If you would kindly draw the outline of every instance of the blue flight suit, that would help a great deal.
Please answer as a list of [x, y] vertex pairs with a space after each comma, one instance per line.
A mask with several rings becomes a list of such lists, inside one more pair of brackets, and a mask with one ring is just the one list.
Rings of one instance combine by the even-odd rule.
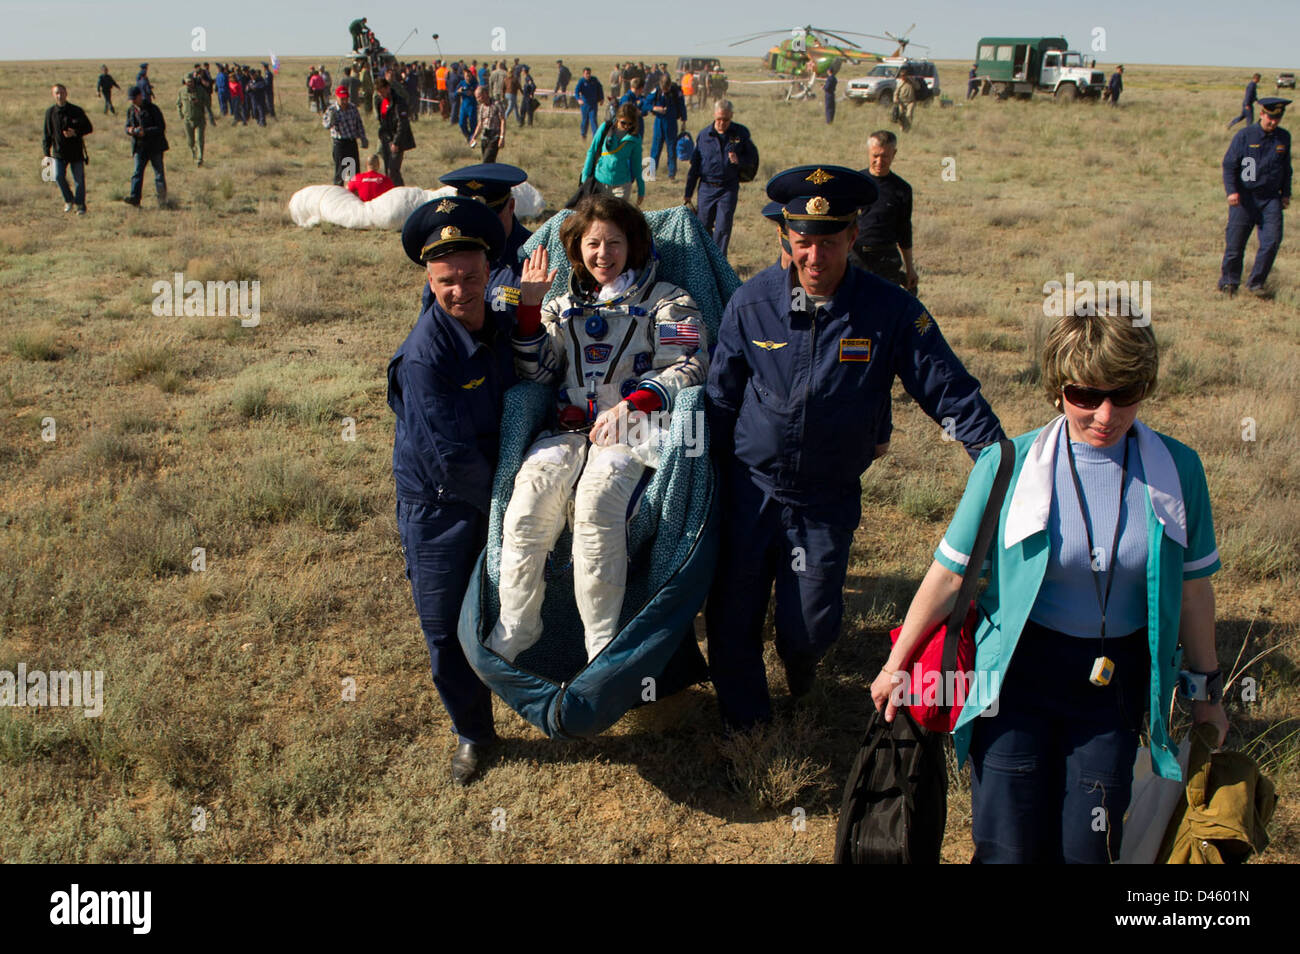
[[[686, 183], [685, 198], [689, 201], [699, 181], [698, 216], [706, 231], [710, 231], [724, 258], [727, 252], [739, 189], [739, 165], [752, 145], [749, 130], [742, 125], [732, 122], [724, 135], [719, 135], [712, 124], [703, 129], [696, 139]], [[731, 163], [727, 155], [734, 152], [739, 162]]]
[[495, 739], [490, 693], [467, 664], [457, 636], [459, 612], [476, 558], [485, 544], [491, 487], [497, 459], [504, 392], [516, 382], [510, 336], [516, 312], [487, 308], [483, 332], [473, 337], [434, 301], [419, 317], [413, 330], [388, 364], [388, 403], [396, 415], [393, 467], [397, 501], [397, 520], [405, 557], [406, 571], [429, 652], [433, 680], [461, 741], [487, 745]]
[[248, 96], [251, 107], [252, 116], [258, 125], [265, 126], [266, 122], [265, 102], [266, 84], [264, 80], [255, 79], [248, 85]]
[[835, 73], [829, 73], [824, 80], [824, 92], [825, 114], [826, 122], [828, 125], [833, 123], [836, 107], [835, 94], [838, 83], [838, 79]]
[[794, 307], [800, 295], [795, 270], [771, 266], [748, 281], [732, 296], [723, 316], [706, 392], [706, 409], [722, 487], [722, 541], [719, 562], [707, 607], [710, 670], [725, 723], [739, 729], [768, 720], [771, 714], [762, 649], [762, 630], [770, 592], [776, 584], [776, 649], [789, 670], [810, 668], [837, 639], [843, 610], [843, 591], [853, 534], [861, 519], [861, 476], [873, 460], [876, 443], [888, 441], [892, 386], [896, 376], [919, 405], [971, 454], [1004, 436], [998, 420], [980, 393], [979, 383], [960, 364], [922, 303], [895, 285], [850, 265], [839, 288], [815, 317]]
[[1252, 79], [1247, 85], [1245, 89], [1241, 113], [1228, 123], [1227, 127], [1230, 131], [1235, 124], [1244, 120], [1248, 125], [1254, 122], [1253, 105], [1258, 99], [1256, 82]]
[[598, 112], [604, 100], [603, 88], [598, 79], [593, 76], [580, 79], [575, 87], [574, 95], [581, 105], [581, 137], [585, 140], [588, 130], [588, 123], [593, 134], [599, 126]]
[[[656, 88], [642, 100], [641, 113], [654, 115], [652, 142], [650, 154], [657, 174], [661, 151], [667, 146], [667, 169], [670, 180], [675, 178], [677, 165], [676, 145], [678, 136], [678, 122], [685, 123], [687, 119], [685, 99], [679, 88], [675, 88], [676, 97], [665, 97], [661, 88]], [[663, 115], [651, 113], [656, 106], [670, 107]]]
[[225, 117], [230, 111], [230, 98], [227, 73], [223, 70], [219, 70], [214, 81], [220, 109], [220, 114]]
[[467, 142], [471, 140], [477, 124], [477, 103], [471, 86], [466, 78], [463, 78], [457, 88], [457, 93], [460, 97], [459, 127], [466, 138]]
[[1230, 207], [1219, 288], [1240, 284], [1245, 247], [1252, 230], [1257, 227], [1259, 245], [1248, 286], [1255, 290], [1263, 286], [1279, 249], [1283, 234], [1282, 198], [1290, 199], [1292, 182], [1291, 139], [1289, 131], [1280, 126], [1266, 134], [1259, 123], [1253, 123], [1235, 135], [1223, 159], [1222, 168], [1225, 194], [1239, 194], [1239, 205]]

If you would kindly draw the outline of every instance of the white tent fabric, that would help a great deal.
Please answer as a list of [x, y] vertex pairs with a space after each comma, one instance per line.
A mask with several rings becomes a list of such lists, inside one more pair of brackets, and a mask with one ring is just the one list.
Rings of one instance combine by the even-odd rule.
[[[411, 187], [396, 187], [368, 202], [364, 202], [345, 188], [331, 185], [312, 185], [299, 190], [290, 199], [288, 209], [291, 219], [301, 227], [312, 227], [324, 222], [351, 229], [400, 229], [411, 212], [429, 200], [454, 193], [455, 189], [449, 186], [434, 191]], [[523, 218], [539, 215], [546, 206], [540, 191], [526, 181], [512, 189], [516, 203], [516, 216]]]

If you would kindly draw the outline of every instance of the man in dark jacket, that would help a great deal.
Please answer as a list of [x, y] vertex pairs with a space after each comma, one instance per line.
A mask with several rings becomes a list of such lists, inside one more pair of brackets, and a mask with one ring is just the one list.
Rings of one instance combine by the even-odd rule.
[[133, 86], [126, 91], [132, 104], [127, 110], [126, 132], [132, 139], [132, 148], [134, 163], [130, 194], [123, 201], [132, 206], [140, 206], [144, 171], [147, 164], [154, 168], [155, 185], [159, 206], [166, 206], [167, 196], [163, 153], [169, 148], [165, 135], [165, 119], [156, 105], [144, 100], [143, 91], [137, 86]]
[[[82, 108], [68, 102], [66, 88], [61, 84], [56, 84], [51, 88], [54, 104], [46, 110], [44, 124], [43, 155], [53, 158], [54, 180], [58, 183], [65, 202], [64, 212], [75, 210], [78, 215], [86, 214], [84, 166], [87, 158], [83, 138], [94, 130]], [[71, 169], [75, 186], [75, 194], [68, 186], [65, 175]]]
[[1257, 85], [1261, 78], [1261, 73], [1254, 73], [1251, 79], [1246, 86], [1243, 98], [1241, 113], [1227, 124], [1227, 129], [1232, 130], [1236, 123], [1244, 121], [1249, 125], [1254, 121], [1253, 105], [1258, 101], [1257, 90]]
[[1117, 107], [1120, 96], [1123, 90], [1123, 65], [1119, 65], [1111, 76], [1108, 85], [1107, 90], [1109, 94], [1109, 101], [1112, 107]]
[[405, 151], [415, 148], [415, 142], [410, 126], [408, 102], [387, 79], [380, 79], [376, 85], [376, 92], [379, 97], [379, 112], [378, 133], [384, 164], [384, 172], [393, 182], [395, 186], [404, 186], [404, 181], [400, 172]]
[[148, 76], [148, 62], [140, 63], [140, 70], [137, 76], [135, 85], [140, 89], [144, 102], [148, 103], [152, 103], [152, 88]]
[[116, 113], [112, 103], [112, 89], [120, 87], [109, 73], [107, 65], [101, 65], [101, 74], [97, 82], [97, 92], [104, 101], [104, 114]]
[[698, 183], [699, 199], [697, 215], [706, 231], [710, 232], [725, 258], [727, 253], [740, 184], [741, 165], [756, 164], [756, 150], [747, 128], [732, 121], [733, 107], [730, 101], [720, 100], [715, 103], [713, 124], [702, 130], [696, 139], [686, 182], [684, 204], [690, 204]]

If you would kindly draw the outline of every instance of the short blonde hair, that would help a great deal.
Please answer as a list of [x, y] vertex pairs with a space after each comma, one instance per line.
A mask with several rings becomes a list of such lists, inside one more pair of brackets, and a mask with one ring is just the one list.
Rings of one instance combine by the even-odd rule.
[[1155, 392], [1158, 369], [1157, 343], [1149, 322], [1138, 326], [1131, 317], [1115, 315], [1081, 316], [1067, 314], [1057, 320], [1049, 332], [1042, 355], [1042, 383], [1048, 398], [1057, 409], [1061, 406], [1061, 388], [1072, 383], [1088, 386], [1122, 387], [1140, 382], [1147, 384], [1144, 399]]

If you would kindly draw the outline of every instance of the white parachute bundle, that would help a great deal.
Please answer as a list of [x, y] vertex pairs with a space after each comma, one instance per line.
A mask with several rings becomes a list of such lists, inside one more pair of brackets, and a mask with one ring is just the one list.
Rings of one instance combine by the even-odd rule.
[[[324, 222], [351, 229], [400, 229], [413, 210], [431, 199], [455, 194], [455, 189], [449, 186], [434, 190], [424, 190], [417, 187], [396, 187], [366, 203], [345, 188], [331, 185], [312, 185], [299, 190], [290, 199], [288, 209], [291, 219], [300, 227], [312, 227]], [[539, 215], [546, 206], [540, 190], [526, 182], [513, 188], [517, 217], [524, 218]]]

